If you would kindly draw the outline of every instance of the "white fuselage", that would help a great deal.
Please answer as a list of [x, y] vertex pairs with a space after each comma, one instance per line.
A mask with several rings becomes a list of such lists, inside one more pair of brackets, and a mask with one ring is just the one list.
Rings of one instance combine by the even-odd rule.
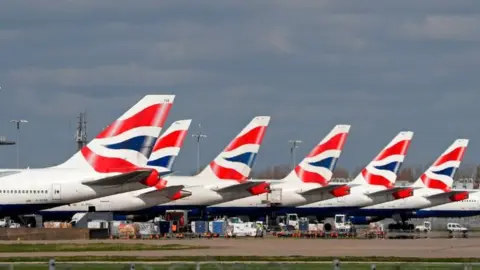
[[92, 171], [73, 169], [49, 168], [45, 169], [9, 170], [0, 170], [0, 192], [2, 195], [2, 200], [0, 204], [0, 215], [30, 213], [55, 206], [73, 203], [114, 194], [145, 188], [145, 186], [137, 182], [106, 186], [88, 186], [81, 183], [84, 181], [92, 181], [102, 179], [106, 177], [119, 175], [121, 173], [108, 173], [100, 174]]
[[[172, 201], [164, 196], [156, 196], [154, 195], [146, 197], [137, 195], [153, 190], [155, 188], [145, 188], [140, 190], [129, 192], [83, 201], [68, 204], [44, 210], [43, 213], [55, 214], [53, 212], [67, 212], [71, 213], [88, 211], [90, 207], [95, 207], [95, 211], [120, 212], [124, 213], [129, 212], [140, 211], [160, 204], [166, 206], [197, 206], [201, 207], [237, 198], [246, 195], [241, 192], [222, 194], [213, 190], [239, 184], [235, 181], [225, 180], [216, 180], [212, 181], [208, 179], [202, 179], [195, 177], [170, 176], [165, 178], [167, 182], [167, 187], [171, 186], [182, 185], [184, 186], [183, 190], [191, 192], [190, 196], [180, 199]], [[203, 185], [200, 183], [207, 183]]]
[[354, 207], [363, 207], [375, 204], [377, 202], [371, 197], [367, 195], [378, 191], [385, 190], [385, 188], [380, 186], [372, 185], [363, 185], [359, 186], [351, 187], [351, 194], [341, 197], [334, 198], [305, 205], [300, 206], [299, 208], [331, 208], [329, 207], [337, 208], [341, 208], [345, 207], [349, 208]]
[[447, 203], [449, 203], [452, 201], [447, 201], [444, 199], [439, 199], [435, 200], [426, 198], [428, 197], [442, 192], [441, 190], [428, 188], [422, 188], [414, 190], [414, 195], [409, 197], [391, 201], [383, 203], [365, 207], [361, 209], [419, 209]]
[[170, 201], [171, 200], [164, 196], [154, 196], [155, 194], [151, 196], [138, 196], [144, 193], [157, 190], [154, 186], [150, 188], [146, 188], [136, 191], [127, 192], [79, 202], [47, 209], [41, 212], [88, 212], [90, 207], [94, 207], [95, 211], [104, 212], [129, 212], [138, 211]]
[[163, 204], [165, 206], [200, 206], [202, 207], [220, 203], [246, 197], [252, 195], [246, 190], [240, 189], [234, 192], [217, 192], [216, 190], [240, 184], [236, 181], [232, 180], [205, 179], [202, 177], [194, 176], [190, 177], [184, 176], [172, 176], [166, 178], [167, 182], [167, 186], [178, 185], [185, 185], [184, 190], [192, 193], [191, 196]]
[[[426, 212], [430, 211], [433, 212], [440, 212], [444, 211], [452, 212], [459, 211], [458, 216], [469, 216], [468, 212], [472, 212], [472, 216], [476, 211], [478, 216], [478, 212], [480, 212], [480, 190], [465, 190], [470, 192], [468, 199], [456, 202], [453, 202], [436, 206], [423, 208], [421, 211]], [[453, 217], [458, 215], [452, 215]]]
[[[326, 198], [331, 198], [334, 196], [326, 196], [326, 194], [320, 194], [309, 196], [302, 195], [301, 193], [320, 187], [322, 187], [318, 184], [312, 183], [295, 183], [297, 184], [283, 182], [276, 180], [264, 180], [271, 184], [272, 193], [264, 193], [259, 195], [251, 196], [214, 205], [212, 207], [220, 208], [241, 207], [267, 207], [267, 204], [274, 204], [278, 206], [289, 206], [293, 207], [307, 204], [322, 200]], [[253, 180], [257, 182], [261, 180]]]

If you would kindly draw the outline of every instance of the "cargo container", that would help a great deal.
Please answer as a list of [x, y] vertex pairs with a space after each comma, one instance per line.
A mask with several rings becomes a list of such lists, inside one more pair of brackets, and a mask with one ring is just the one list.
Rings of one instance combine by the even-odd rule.
[[208, 225], [207, 227], [208, 222], [206, 221], [192, 221], [191, 224], [191, 231], [194, 233], [201, 234], [208, 233]]

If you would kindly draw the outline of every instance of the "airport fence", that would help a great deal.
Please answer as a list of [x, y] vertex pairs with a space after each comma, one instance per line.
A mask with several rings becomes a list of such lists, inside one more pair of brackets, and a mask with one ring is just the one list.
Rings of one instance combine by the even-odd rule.
[[321, 270], [325, 269], [342, 270], [360, 269], [381, 270], [413, 270], [434, 269], [469, 270], [475, 270], [480, 269], [480, 263], [445, 263], [385, 262], [378, 263], [356, 262], [348, 262], [342, 263], [339, 259], [332, 262], [295, 262], [291, 263], [285, 262], [192, 262], [177, 262], [153, 263], [149, 264], [143, 263], [120, 263], [113, 262], [109, 263], [103, 262], [94, 263], [96, 262], [75, 263], [61, 262], [57, 264], [53, 258], [47, 263], [30, 263], [0, 264], [0, 270], [16, 270], [37, 269], [60, 270], [100, 269], [105, 270], [160, 270], [194, 270], [234, 270], [248, 270], [252, 269], [263, 270], [282, 270], [286, 269], [305, 270], [315, 269]]

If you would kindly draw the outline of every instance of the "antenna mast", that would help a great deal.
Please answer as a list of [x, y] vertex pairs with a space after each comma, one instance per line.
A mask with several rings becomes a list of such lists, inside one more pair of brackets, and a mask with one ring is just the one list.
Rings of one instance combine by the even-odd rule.
[[80, 150], [87, 144], [88, 140], [87, 131], [87, 127], [86, 112], [80, 114], [78, 118], [78, 124], [76, 132], [76, 138], [75, 138], [77, 145], [78, 150]]

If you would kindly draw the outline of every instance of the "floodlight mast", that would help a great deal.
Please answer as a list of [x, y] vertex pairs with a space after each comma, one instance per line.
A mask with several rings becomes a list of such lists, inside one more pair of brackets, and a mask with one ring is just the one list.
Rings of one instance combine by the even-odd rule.
[[200, 141], [203, 139], [207, 138], [207, 135], [201, 132], [201, 124], [199, 124], [199, 130], [194, 134], [192, 134], [192, 137], [195, 138], [197, 145], [197, 173], [201, 172], [200, 171]]
[[19, 156], [20, 148], [20, 128], [21, 124], [25, 124], [29, 122], [28, 121], [23, 119], [18, 119], [20, 120], [11, 120], [10, 122], [15, 124], [16, 126], [17, 131], [16, 146], [16, 167], [19, 168], [20, 168]]
[[288, 143], [291, 144], [290, 150], [292, 162], [292, 171], [295, 168], [296, 164], [296, 150], [302, 142], [301, 140], [289, 140]]

